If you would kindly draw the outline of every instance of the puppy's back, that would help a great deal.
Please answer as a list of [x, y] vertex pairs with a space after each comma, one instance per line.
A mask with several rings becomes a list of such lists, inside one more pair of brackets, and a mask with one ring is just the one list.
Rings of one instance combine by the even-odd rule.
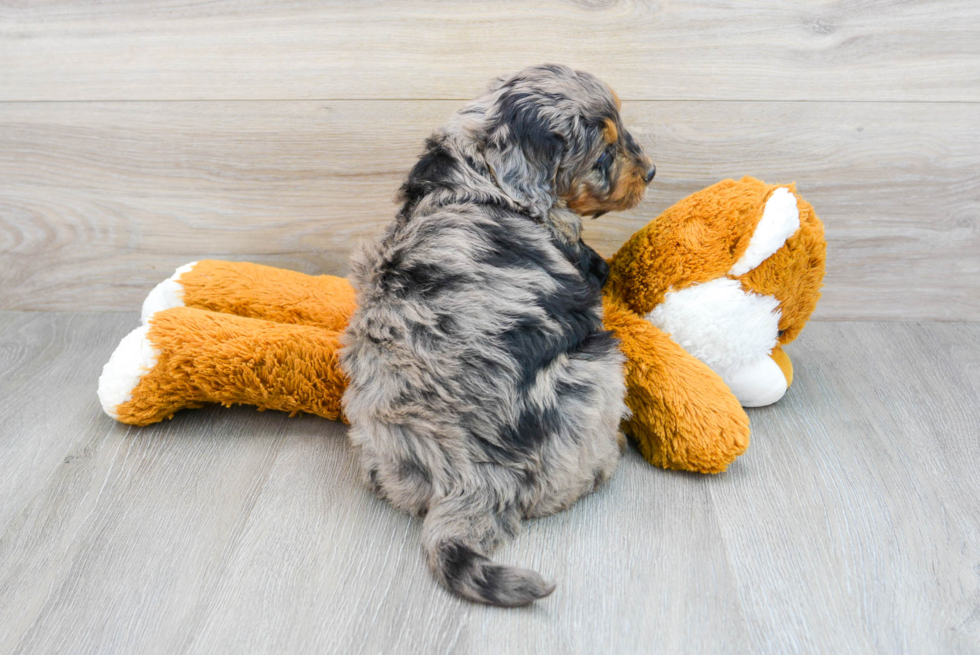
[[[554, 512], [597, 485], [597, 470], [605, 480], [619, 458], [616, 443], [582, 443], [603, 431], [614, 435], [622, 408], [622, 360], [614, 340], [603, 330], [599, 286], [589, 278], [589, 254], [563, 251], [547, 228], [521, 215], [492, 207], [451, 207], [394, 224], [384, 237], [352, 260], [352, 279], [358, 292], [359, 309], [350, 323], [342, 358], [351, 380], [344, 402], [352, 426], [351, 439], [358, 446], [368, 483], [399, 508], [425, 517], [423, 537], [432, 569], [442, 584], [470, 600], [501, 605], [523, 605], [550, 593], [555, 588], [534, 571], [494, 564], [486, 557], [502, 538], [516, 535], [523, 517]], [[569, 448], [590, 450], [587, 457], [568, 456]]]

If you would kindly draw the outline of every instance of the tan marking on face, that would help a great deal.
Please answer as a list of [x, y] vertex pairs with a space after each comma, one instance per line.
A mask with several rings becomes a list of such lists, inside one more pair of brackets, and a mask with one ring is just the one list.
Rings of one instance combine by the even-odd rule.
[[598, 212], [619, 211], [630, 209], [638, 204], [643, 198], [647, 185], [644, 179], [645, 171], [631, 163], [625, 165], [626, 169], [616, 179], [611, 190], [608, 194], [597, 195], [595, 191], [587, 184], [580, 184], [575, 191], [565, 198], [569, 209], [581, 215], [589, 216]]
[[618, 129], [614, 120], [606, 117], [603, 131], [603, 135], [607, 143], [612, 144], [618, 140]]
[[581, 215], [588, 215], [607, 210], [596, 196], [583, 184], [576, 193], [567, 200], [567, 205], [569, 209]]
[[610, 204], [617, 210], [629, 209], [637, 205], [643, 198], [647, 185], [644, 179], [645, 171], [633, 165], [629, 171], [625, 171], [618, 177], [610, 195]]
[[621, 109], [621, 101], [618, 95], [614, 90], [610, 89], [610, 91], [616, 107], [618, 111], [619, 110]]

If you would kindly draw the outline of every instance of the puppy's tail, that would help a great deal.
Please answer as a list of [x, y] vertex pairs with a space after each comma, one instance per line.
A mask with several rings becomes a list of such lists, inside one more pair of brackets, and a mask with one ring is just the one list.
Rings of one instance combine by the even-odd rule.
[[520, 518], [516, 508], [502, 510], [483, 499], [472, 496], [451, 496], [441, 500], [430, 509], [423, 523], [423, 539], [428, 555], [428, 562], [436, 577], [443, 586], [469, 600], [494, 605], [512, 607], [526, 605], [551, 594], [556, 584], [547, 582], [536, 572], [521, 568], [495, 564], [485, 555], [500, 542], [503, 535], [513, 536], [519, 530]]

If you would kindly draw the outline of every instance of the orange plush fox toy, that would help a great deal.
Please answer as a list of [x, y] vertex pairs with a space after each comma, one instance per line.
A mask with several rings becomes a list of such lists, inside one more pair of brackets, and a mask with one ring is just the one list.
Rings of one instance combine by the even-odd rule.
[[[605, 324], [617, 335], [627, 360], [626, 372], [631, 418], [622, 425], [648, 461], [660, 467], [714, 473], [722, 471], [749, 446], [749, 420], [741, 406], [764, 406], [780, 399], [792, 381], [792, 365], [781, 347], [796, 338], [816, 306], [826, 261], [823, 228], [810, 205], [795, 195], [793, 187], [772, 186], [749, 177], [723, 181], [680, 201], [638, 232], [614, 255], [605, 292]], [[343, 277], [313, 276], [247, 263], [200, 261], [182, 267], [150, 293], [143, 306], [142, 325], [123, 339], [104, 368], [97, 390], [104, 410], [116, 420], [135, 425], [147, 425], [173, 416], [177, 411], [209, 403], [240, 404], [339, 419], [346, 380], [337, 360], [341, 334], [356, 307], [354, 291]]]

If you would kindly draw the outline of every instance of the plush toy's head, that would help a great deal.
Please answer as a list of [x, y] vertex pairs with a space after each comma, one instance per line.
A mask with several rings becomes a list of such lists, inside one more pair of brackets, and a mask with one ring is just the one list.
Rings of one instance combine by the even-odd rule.
[[724, 180], [682, 200], [632, 236], [612, 258], [608, 286], [634, 311], [645, 316], [664, 301], [667, 293], [725, 278], [738, 280], [745, 290], [777, 298], [780, 312], [778, 344], [784, 345], [796, 338], [815, 308], [824, 272], [825, 251], [823, 227], [809, 202], [795, 196], [795, 187], [770, 185], [749, 176], [739, 180]]
[[627, 402], [633, 414], [623, 425], [650, 463], [667, 468], [714, 473], [722, 472], [749, 447], [749, 420], [742, 407], [768, 405], [780, 399], [792, 381], [792, 363], [780, 347], [797, 337], [816, 305], [824, 270], [825, 248], [822, 226], [808, 203], [796, 197], [794, 187], [778, 187], [747, 177], [739, 181], [725, 180], [678, 202], [631, 237], [610, 261], [610, 275], [604, 290], [607, 327], [614, 330], [627, 357]]
[[721, 376], [744, 406], [768, 405], [782, 397], [792, 380], [792, 365], [779, 347], [795, 340], [816, 306], [824, 272], [825, 250], [823, 227], [810, 204], [796, 196], [794, 186], [772, 186], [748, 176], [739, 181], [725, 180], [683, 199], [635, 234], [612, 259], [607, 290], [638, 314], [668, 334], [686, 350]]

